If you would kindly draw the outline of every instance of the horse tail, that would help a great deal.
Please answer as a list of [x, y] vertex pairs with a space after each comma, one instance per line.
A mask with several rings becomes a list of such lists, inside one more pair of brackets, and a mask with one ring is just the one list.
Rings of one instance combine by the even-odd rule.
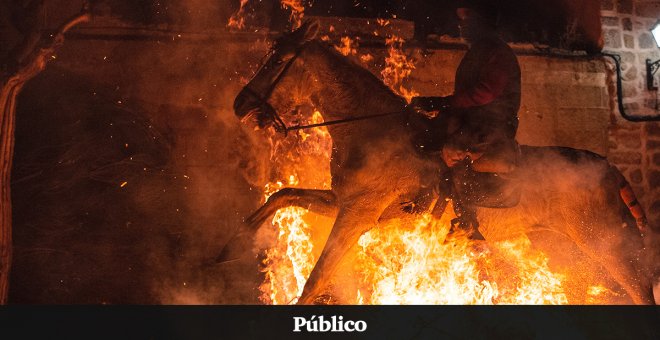
[[646, 233], [648, 226], [648, 221], [646, 215], [633, 190], [631, 186], [624, 176], [616, 168], [612, 167], [614, 173], [617, 178], [620, 196], [627, 207], [629, 211], [636, 221], [637, 227], [642, 234]]

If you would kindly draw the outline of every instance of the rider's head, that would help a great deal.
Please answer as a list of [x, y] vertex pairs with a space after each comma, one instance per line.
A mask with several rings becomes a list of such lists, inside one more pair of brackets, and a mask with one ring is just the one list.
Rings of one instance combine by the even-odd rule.
[[469, 42], [473, 42], [480, 37], [488, 33], [492, 33], [495, 29], [497, 21], [497, 8], [493, 5], [494, 0], [460, 0], [456, 12], [458, 17], [461, 36]]

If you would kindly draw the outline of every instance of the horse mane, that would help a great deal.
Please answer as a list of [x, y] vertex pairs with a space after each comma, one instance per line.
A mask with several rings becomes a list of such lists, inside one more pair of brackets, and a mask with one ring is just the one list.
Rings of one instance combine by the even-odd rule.
[[[402, 106], [406, 104], [406, 100], [397, 94], [380, 79], [366, 68], [350, 58], [341, 54], [331, 45], [317, 39], [309, 42], [311, 45], [318, 46], [321, 51], [325, 52], [332, 66], [330, 69], [335, 71], [339, 68], [348, 73], [351, 73], [353, 76], [333, 82], [329, 82], [328, 85], [340, 85], [348, 84], [353, 85], [357, 89], [361, 89], [368, 88], [371, 95], [368, 97], [378, 98], [381, 102], [384, 97], [388, 97], [395, 101], [400, 102]], [[367, 98], [359, 97], [359, 91], [345, 91], [346, 99], [353, 101], [363, 101]], [[356, 81], [365, 82], [367, 84], [361, 83], [356, 85]]]

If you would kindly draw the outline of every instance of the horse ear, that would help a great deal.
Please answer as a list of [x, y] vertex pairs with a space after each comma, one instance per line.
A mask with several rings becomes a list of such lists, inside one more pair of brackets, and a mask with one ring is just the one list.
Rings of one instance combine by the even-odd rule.
[[310, 20], [308, 19], [303, 23], [299, 29], [302, 33], [304, 41], [309, 41], [315, 39], [320, 29], [320, 24], [318, 20], [314, 19]]

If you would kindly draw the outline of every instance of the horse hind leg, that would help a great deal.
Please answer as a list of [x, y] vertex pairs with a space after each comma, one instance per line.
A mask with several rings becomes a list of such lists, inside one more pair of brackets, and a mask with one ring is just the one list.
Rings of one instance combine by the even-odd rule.
[[632, 255], [624, 254], [619, 250], [609, 249], [603, 249], [592, 244], [578, 244], [578, 247], [589, 256], [601, 264], [612, 277], [626, 292], [634, 304], [654, 304], [653, 295], [651, 288], [643, 274], [637, 269], [635, 263], [637, 262]]
[[643, 269], [644, 263], [640, 259], [643, 248], [641, 236], [634, 226], [622, 227], [622, 217], [616, 204], [604, 204], [605, 210], [594, 209], [601, 217], [600, 224], [597, 216], [582, 216], [584, 221], [594, 221], [585, 223], [578, 223], [581, 227], [574, 236], [574, 240], [579, 249], [596, 262], [601, 264], [610, 275], [626, 292], [634, 304], [654, 304], [653, 295], [650, 283]]
[[313, 304], [317, 296], [322, 294], [339, 265], [341, 261], [352, 247], [358, 243], [359, 238], [376, 224], [380, 216], [388, 205], [392, 203], [398, 195], [394, 193], [379, 196], [372, 193], [367, 197], [360, 197], [356, 202], [344, 203], [339, 210], [338, 215], [319, 258], [308, 278], [297, 304]]
[[[374, 224], [378, 216], [375, 214], [369, 214], [363, 211], [359, 213], [359, 216], [351, 212], [347, 209], [340, 209], [337, 219], [330, 233], [322, 252], [309, 277], [305, 285], [297, 304], [313, 304], [316, 298], [323, 293], [329, 282], [339, 265], [341, 261], [353, 245], [357, 244], [360, 236]], [[367, 215], [373, 217], [373, 221], [369, 222], [364, 219]]]
[[216, 263], [222, 263], [231, 261], [241, 257], [236, 253], [243, 253], [246, 248], [250, 249], [249, 243], [259, 227], [276, 213], [280, 209], [291, 206], [300, 207], [321, 215], [331, 217], [335, 215], [337, 211], [336, 195], [330, 190], [304, 189], [292, 188], [284, 188], [270, 196], [267, 202], [251, 215], [245, 219], [246, 227], [241, 227], [237, 233], [233, 235], [221, 250], [215, 260]]

